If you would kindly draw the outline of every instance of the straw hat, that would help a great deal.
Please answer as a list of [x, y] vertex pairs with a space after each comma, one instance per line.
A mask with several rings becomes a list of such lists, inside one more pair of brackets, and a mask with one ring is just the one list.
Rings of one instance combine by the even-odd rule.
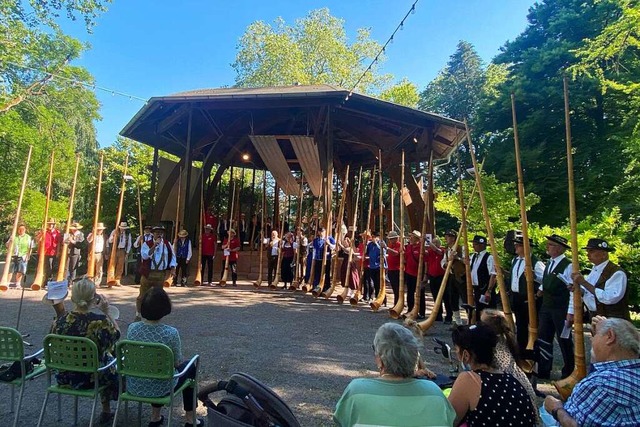
[[188, 232], [187, 231], [183, 229], [184, 230], [179, 231], [178, 236], [181, 237], [186, 237], [188, 236]]
[[395, 231], [390, 231], [387, 236], [390, 239], [394, 239], [399, 237], [398, 233]]
[[47, 222], [47, 224], [55, 224], [57, 223], [55, 219], [54, 218], [50, 218]]
[[206, 224], [205, 227], [205, 229], [213, 229], [212, 225], [210, 224]]
[[232, 229], [231, 227], [228, 231], [229, 234], [234, 234], [235, 236], [236, 232], [233, 228]]
[[96, 230], [105, 230], [106, 228], [102, 222], [98, 222], [96, 226]]
[[83, 228], [82, 225], [77, 222], [73, 222], [70, 226], [70, 229], [74, 229], [79, 230]]
[[411, 233], [411, 235], [419, 239], [423, 236], [422, 235], [421, 232], [417, 230], [413, 230]]
[[122, 221], [122, 223], [121, 221], [118, 228], [123, 229], [128, 229], [130, 228], [127, 223], [126, 221]]

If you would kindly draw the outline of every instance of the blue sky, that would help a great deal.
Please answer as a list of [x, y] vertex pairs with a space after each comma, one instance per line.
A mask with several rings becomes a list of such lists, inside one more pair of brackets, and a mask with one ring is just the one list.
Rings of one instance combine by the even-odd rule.
[[[235, 74], [230, 64], [234, 61], [238, 39], [250, 23], [259, 20], [270, 22], [280, 16], [290, 23], [313, 9], [328, 7], [333, 15], [344, 19], [348, 36], [353, 40], [356, 28], [369, 27], [374, 39], [384, 44], [414, 0], [327, 0], [323, 1], [247, 0], [226, 1], [212, 0], [114, 0], [107, 13], [99, 17], [92, 34], [85, 33], [82, 23], [66, 23], [62, 27], [72, 35], [90, 44], [92, 48], [75, 64], [85, 66], [94, 76], [98, 85], [147, 99], [191, 89], [233, 85]], [[423, 89], [444, 66], [459, 40], [470, 41], [485, 61], [490, 61], [505, 41], [514, 39], [527, 25], [526, 17], [528, 8], [534, 4], [534, 0], [419, 0], [415, 14], [409, 15], [403, 30], [398, 33], [386, 51], [387, 59], [381, 72], [393, 74], [398, 81], [405, 76]], [[112, 145], [118, 133], [144, 104], [139, 101], [98, 91], [103, 121], [96, 123], [100, 146]]]

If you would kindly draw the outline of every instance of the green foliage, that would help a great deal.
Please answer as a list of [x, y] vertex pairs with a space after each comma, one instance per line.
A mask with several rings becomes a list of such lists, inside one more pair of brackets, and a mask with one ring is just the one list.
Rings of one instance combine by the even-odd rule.
[[380, 93], [379, 98], [391, 102], [413, 108], [417, 107], [419, 100], [419, 95], [417, 86], [404, 77], [400, 82], [393, 86], [384, 90]]
[[[327, 7], [311, 11], [306, 17], [297, 20], [293, 26], [288, 26], [282, 18], [278, 18], [273, 25], [260, 21], [250, 24], [238, 44], [236, 58], [232, 66], [236, 71], [236, 86], [243, 87], [276, 86], [298, 84], [329, 84], [350, 89], [354, 86], [372, 59], [379, 51], [381, 46], [370, 38], [370, 31], [366, 29], [359, 29], [354, 42], [350, 44], [344, 27], [344, 21], [331, 15]], [[383, 56], [363, 78], [356, 89], [363, 93], [374, 93], [385, 86], [391, 77], [377, 74], [383, 60]]]

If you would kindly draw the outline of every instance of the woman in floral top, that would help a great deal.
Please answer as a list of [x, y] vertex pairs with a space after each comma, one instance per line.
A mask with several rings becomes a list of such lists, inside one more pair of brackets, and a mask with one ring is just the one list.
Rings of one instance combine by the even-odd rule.
[[[52, 333], [61, 335], [87, 337], [97, 345], [99, 362], [103, 366], [107, 364], [112, 360], [115, 353], [115, 344], [120, 337], [120, 331], [117, 324], [108, 313], [109, 303], [105, 297], [96, 295], [95, 283], [88, 279], [83, 279], [73, 284], [71, 299], [74, 305], [73, 310], [55, 321], [52, 327]], [[112, 416], [110, 405], [110, 400], [117, 400], [118, 394], [118, 382], [114, 364], [112, 369], [101, 372], [99, 378], [100, 385], [106, 386], [102, 393], [102, 412], [100, 418], [100, 424], [108, 423]], [[91, 374], [61, 371], [56, 374], [57, 383], [62, 386], [68, 386], [74, 389], [89, 389], [94, 387]], [[90, 312], [96, 305], [103, 314]]]

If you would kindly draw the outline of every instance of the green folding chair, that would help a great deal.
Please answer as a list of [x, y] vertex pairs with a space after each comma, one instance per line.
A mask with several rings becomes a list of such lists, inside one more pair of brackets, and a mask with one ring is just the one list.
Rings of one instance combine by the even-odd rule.
[[[142, 403], [157, 404], [170, 407], [167, 426], [171, 427], [172, 411], [175, 395], [182, 392], [187, 387], [193, 387], [194, 405], [193, 409], [194, 415], [197, 407], [197, 391], [199, 355], [193, 356], [189, 362], [181, 372], [175, 373], [173, 351], [167, 346], [160, 343], [140, 342], [128, 340], [121, 340], [116, 346], [117, 369], [119, 377], [119, 396], [116, 407], [113, 423], [113, 427], [116, 425], [121, 402], [125, 401], [125, 419], [128, 420], [128, 401], [138, 402], [138, 423], [142, 426]], [[169, 382], [176, 378], [182, 377], [193, 364], [196, 368], [196, 374], [194, 379], [187, 379], [178, 389], [172, 390], [168, 396], [154, 397], [147, 397], [137, 396], [125, 391], [125, 381], [127, 377], [163, 380]]]
[[[100, 372], [105, 371], [115, 364], [115, 359], [101, 368], [98, 358], [98, 350], [96, 344], [88, 338], [48, 334], [44, 340], [44, 355], [48, 385], [37, 425], [40, 426], [44, 417], [49, 396], [52, 392], [58, 394], [59, 400], [61, 395], [74, 396], [74, 425], [77, 425], [78, 417], [78, 397], [93, 398], [93, 403], [89, 427], [92, 427], [97, 402], [101, 392], [107, 386], [100, 386], [98, 380]], [[77, 389], [52, 383], [52, 375], [56, 371], [68, 371], [92, 374], [94, 385], [93, 389]], [[60, 399], [58, 405], [58, 422], [62, 419]]]
[[[7, 327], [0, 327], [0, 362], [19, 362], [21, 369], [21, 376], [10, 382], [4, 383], [10, 385], [11, 389], [10, 414], [15, 410], [15, 414], [13, 426], [17, 426], [19, 418], [22, 400], [26, 381], [33, 379], [45, 372], [44, 364], [35, 367], [32, 372], [26, 374], [26, 364], [36, 357], [42, 354], [43, 349], [29, 356], [24, 357], [24, 346], [22, 336], [17, 330]], [[17, 407], [14, 408], [15, 398], [15, 387], [20, 387]]]

